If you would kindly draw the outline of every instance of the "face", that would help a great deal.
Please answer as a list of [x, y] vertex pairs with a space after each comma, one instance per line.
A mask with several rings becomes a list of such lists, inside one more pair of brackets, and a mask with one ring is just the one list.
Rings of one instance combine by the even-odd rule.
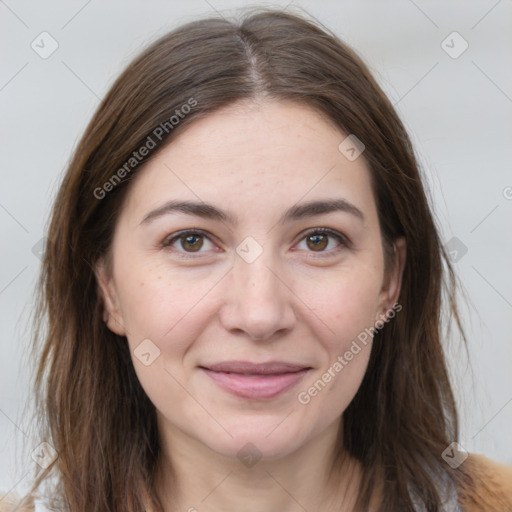
[[291, 102], [246, 102], [234, 104], [191, 124], [140, 171], [130, 188], [118, 220], [111, 249], [111, 271], [100, 262], [97, 268], [109, 329], [127, 338], [135, 370], [145, 392], [156, 407], [160, 430], [169, 438], [184, 438], [223, 455], [234, 456], [249, 441], [267, 458], [288, 455], [336, 426], [360, 385], [369, 360], [372, 328], [397, 301], [405, 249], [401, 240], [396, 245], [394, 270], [385, 273], [381, 233], [367, 165], [362, 155], [353, 161], [337, 149], [346, 136], [309, 107]]

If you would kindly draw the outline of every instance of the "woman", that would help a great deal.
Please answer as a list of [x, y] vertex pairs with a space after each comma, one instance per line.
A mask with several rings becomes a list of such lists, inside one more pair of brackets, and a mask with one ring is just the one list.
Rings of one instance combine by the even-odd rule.
[[457, 415], [440, 338], [441, 295], [445, 289], [452, 317], [459, 326], [452, 268], [440, 243], [408, 135], [390, 103], [361, 60], [331, 33], [300, 17], [277, 11], [260, 11], [237, 23], [209, 18], [183, 26], [156, 41], [125, 70], [104, 99], [77, 148], [54, 205], [43, 264], [38, 331], [48, 322], [36, 380], [40, 419], [47, 427], [41, 437], [49, 441], [41, 456], [46, 462], [23, 506], [30, 510], [39, 485], [53, 475], [57, 481], [52, 497], [57, 510], [86, 511], [313, 511], [512, 510], [511, 470], [458, 447]]

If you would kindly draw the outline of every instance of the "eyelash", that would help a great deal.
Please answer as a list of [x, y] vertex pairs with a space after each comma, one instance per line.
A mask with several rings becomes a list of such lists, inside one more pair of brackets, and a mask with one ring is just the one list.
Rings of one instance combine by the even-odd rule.
[[[345, 236], [329, 228], [313, 228], [302, 235], [302, 238], [298, 241], [300, 242], [310, 236], [317, 235], [326, 235], [336, 239], [340, 245], [335, 248], [328, 251], [321, 251], [317, 253], [314, 251], [309, 251], [314, 258], [318, 257], [322, 258], [331, 256], [338, 253], [344, 247], [350, 248], [351, 244], [350, 240]], [[165, 239], [161, 244], [161, 248], [169, 248], [177, 241], [191, 235], [201, 236], [211, 241], [210, 236], [204, 231], [196, 229], [191, 229], [189, 230], [185, 230]], [[199, 251], [198, 253], [175, 250], [172, 251], [179, 253], [182, 258], [197, 258], [196, 254], [201, 254]]]

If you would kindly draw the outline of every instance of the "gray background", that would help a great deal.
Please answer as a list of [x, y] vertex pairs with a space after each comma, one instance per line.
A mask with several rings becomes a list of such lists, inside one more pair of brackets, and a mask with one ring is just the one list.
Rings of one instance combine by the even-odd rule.
[[[511, 223], [512, 201], [511, 147], [512, 117], [512, 67], [510, 61], [512, 42], [512, 6], [510, 1], [397, 1], [296, 1], [290, 7], [301, 6], [347, 41], [363, 57], [393, 102], [410, 132], [423, 166], [444, 241], [458, 251], [455, 266], [469, 297], [469, 306], [463, 310], [469, 341], [470, 366], [456, 339], [449, 345], [450, 361], [462, 419], [462, 447], [512, 465], [512, 390], [510, 326], [512, 315]], [[26, 1], [0, 0], [0, 46], [1, 168], [0, 219], [3, 240], [0, 273], [0, 303], [2, 334], [0, 341], [0, 490], [23, 492], [34, 464], [29, 452], [43, 440], [30, 436], [30, 420], [20, 415], [29, 397], [31, 372], [25, 361], [29, 333], [26, 327], [40, 262], [33, 249], [42, 237], [50, 205], [72, 151], [98, 103], [120, 71], [146, 43], [179, 24], [220, 10], [224, 16], [249, 3], [217, 0], [159, 1]], [[45, 30], [58, 44], [58, 49], [44, 60], [30, 45]], [[463, 48], [465, 40], [469, 46], [465, 52], [453, 59]], [[289, 2], [277, 2], [263, 5], [284, 6]]]

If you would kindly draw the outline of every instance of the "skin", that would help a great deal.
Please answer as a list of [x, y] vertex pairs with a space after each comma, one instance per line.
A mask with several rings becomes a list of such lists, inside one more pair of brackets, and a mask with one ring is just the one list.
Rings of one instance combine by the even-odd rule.
[[[363, 155], [351, 162], [337, 148], [346, 135], [310, 107], [289, 101], [248, 100], [229, 106], [191, 124], [149, 162], [132, 183], [118, 220], [111, 249], [112, 267], [98, 261], [97, 274], [109, 329], [127, 338], [139, 381], [156, 408], [163, 452], [155, 482], [166, 510], [280, 511], [319, 510], [352, 510], [360, 476], [359, 464], [346, 454], [339, 471], [329, 480], [329, 467], [342, 415], [362, 382], [370, 354], [371, 341], [306, 404], [300, 403], [297, 394], [310, 388], [349, 348], [360, 332], [374, 325], [398, 300], [406, 248], [403, 239], [396, 240], [393, 269], [386, 273], [376, 206], [370, 183], [370, 172]], [[221, 389], [198, 366], [231, 360], [294, 362], [313, 368], [296, 386], [271, 399], [255, 400], [237, 397]], [[145, 216], [171, 199], [203, 201], [229, 211], [238, 218], [237, 224], [174, 212], [143, 223]], [[344, 211], [331, 212], [278, 224], [278, 219], [290, 206], [310, 200], [343, 198], [360, 209], [365, 219]], [[209, 236], [191, 240], [193, 248], [202, 245], [197, 253], [181, 238], [164, 248], [160, 243], [184, 229], [203, 229]], [[237, 246], [249, 235], [259, 244], [263, 252], [250, 264], [236, 253]], [[145, 338], [159, 348], [161, 354], [147, 367], [133, 353]], [[320, 239], [320, 249], [308, 240], [316, 228], [330, 228], [351, 240], [347, 245], [330, 236]], [[241, 462], [236, 453], [245, 445], [262, 459], [250, 467]]]

